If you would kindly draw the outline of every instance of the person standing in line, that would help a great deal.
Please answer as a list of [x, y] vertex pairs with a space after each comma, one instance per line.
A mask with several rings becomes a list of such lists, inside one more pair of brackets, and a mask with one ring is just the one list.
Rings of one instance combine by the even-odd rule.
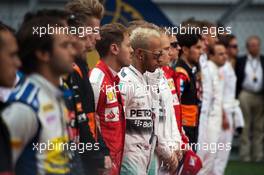
[[106, 144], [110, 151], [110, 155], [112, 160], [112, 167], [109, 174], [112, 175], [118, 175], [120, 172], [122, 158], [124, 145], [125, 131], [125, 121], [122, 101], [120, 93], [118, 87], [119, 79], [117, 74], [121, 69], [123, 67], [131, 65], [131, 56], [133, 52], [129, 39], [129, 34], [126, 28], [122, 24], [116, 23], [103, 25], [100, 30], [101, 40], [96, 42], [96, 48], [101, 58], [99, 62], [96, 64], [95, 68], [91, 70], [90, 76], [90, 81], [93, 89], [95, 102], [96, 115], [96, 119], [99, 124], [99, 128], [102, 134], [102, 136]]
[[[17, 55], [18, 49], [16, 38], [15, 38], [13, 29], [6, 25], [0, 21], [0, 77], [0, 86], [6, 88], [12, 88], [14, 84], [14, 82], [16, 78], [16, 73], [21, 65], [21, 62]], [[0, 162], [0, 175], [12, 175], [14, 170], [13, 171], [12, 160], [12, 153], [11, 149], [10, 134], [8, 130], [7, 126], [3, 119], [2, 112], [2, 110], [4, 110], [8, 104], [4, 101], [0, 100], [0, 153], [1, 157]]]
[[65, 10], [72, 14], [67, 21], [69, 26], [77, 28], [82, 27], [86, 29], [93, 29], [83, 33], [78, 33], [71, 38], [74, 42], [73, 45], [77, 52], [73, 65], [74, 71], [67, 78], [67, 85], [74, 95], [73, 97], [75, 117], [77, 132], [75, 141], [78, 143], [87, 144], [92, 144], [92, 149], [87, 150], [83, 153], [79, 154], [86, 174], [92, 174], [97, 175], [102, 171], [106, 171], [110, 170], [112, 166], [112, 162], [109, 154], [109, 150], [105, 144], [98, 127], [95, 117], [95, 107], [94, 94], [89, 77], [89, 67], [87, 63], [87, 53], [95, 49], [95, 43], [101, 39], [99, 30], [100, 26], [100, 22], [104, 13], [104, 6], [97, 0], [71, 0], [65, 6]]
[[214, 165], [214, 169], [213, 171], [214, 175], [223, 175], [226, 167], [231, 149], [230, 148], [231, 147], [234, 133], [236, 132], [239, 134], [241, 134], [244, 123], [243, 115], [239, 105], [239, 101], [236, 98], [236, 86], [237, 78], [235, 74], [234, 68], [231, 64], [237, 61], [236, 60], [238, 52], [237, 41], [235, 35], [227, 35], [223, 36], [219, 36], [219, 41], [226, 47], [227, 53], [228, 58], [225, 64], [220, 69], [221, 74], [223, 74], [224, 78], [224, 87], [223, 102], [223, 106], [224, 112], [227, 118], [228, 128], [222, 128], [219, 139], [219, 143], [227, 145], [229, 148], [221, 150], [216, 153], [217, 154]]
[[202, 46], [201, 35], [197, 34], [182, 34], [177, 36], [181, 49], [181, 55], [176, 65], [176, 76], [177, 92], [180, 99], [182, 119], [182, 125], [184, 129], [185, 133], [189, 139], [189, 143], [191, 144], [194, 151], [196, 151], [195, 144], [197, 143], [198, 135], [199, 106], [198, 105], [199, 100], [197, 94], [196, 81], [196, 73], [197, 69], [196, 65], [199, 63], [199, 59], [202, 53]]
[[[41, 37], [33, 33], [33, 27], [65, 27], [58, 18], [46, 17], [37, 17], [23, 23], [17, 34], [19, 49], [19, 55], [23, 65], [21, 69], [27, 76], [12, 93], [9, 98], [8, 102], [11, 103], [3, 112], [4, 119], [10, 132], [12, 148], [13, 164], [15, 168], [15, 174], [19, 175], [52, 174], [62, 174], [66, 175], [70, 174], [70, 165], [68, 151], [58, 145], [64, 144], [68, 144], [69, 138], [67, 130], [67, 124], [68, 115], [66, 107], [64, 103], [63, 94], [59, 88], [60, 82], [60, 77], [65, 74], [72, 72], [72, 67], [75, 51], [72, 46], [70, 37], [65, 34], [55, 34], [51, 35], [46, 33]], [[40, 150], [39, 144], [46, 144], [46, 150]], [[47, 146], [51, 143], [54, 147]]]
[[[210, 76], [211, 81], [210, 83], [211, 87], [209, 87], [212, 91], [212, 97], [210, 100], [209, 113], [207, 123], [205, 124], [206, 128], [203, 130], [207, 133], [202, 144], [202, 148], [209, 148], [204, 151], [203, 167], [198, 174], [202, 175], [209, 174], [213, 174], [215, 163], [216, 156], [219, 151], [218, 146], [220, 135], [222, 129], [226, 130], [228, 127], [227, 119], [223, 111], [223, 103], [224, 83], [224, 79], [223, 75], [219, 70], [225, 63], [227, 59], [226, 50], [223, 44], [217, 42], [213, 47], [209, 47], [209, 58], [208, 65]], [[216, 148], [212, 149], [212, 145], [216, 145]], [[225, 145], [224, 149], [229, 149]], [[207, 147], [204, 146], [206, 143]]]
[[[245, 122], [245, 126], [242, 133], [240, 141], [240, 154], [241, 160], [246, 162], [250, 161], [254, 161], [258, 162], [262, 161], [263, 157], [263, 141], [264, 109], [263, 107], [264, 103], [264, 78], [263, 74], [264, 66], [264, 56], [262, 56], [260, 48], [261, 42], [260, 38], [257, 36], [252, 36], [247, 39], [246, 44], [248, 54], [237, 59], [236, 67], [237, 83], [237, 94], [239, 99]], [[251, 156], [251, 150], [253, 154]], [[250, 139], [252, 135], [252, 140]]]
[[125, 142], [124, 151], [121, 168], [121, 175], [145, 175], [149, 173], [150, 165], [157, 143], [157, 121], [158, 117], [153, 116], [158, 116], [159, 102], [159, 93], [157, 89], [160, 79], [161, 73], [157, 68], [160, 66], [158, 61], [162, 53], [160, 35], [159, 31], [153, 28], [140, 26], [133, 29], [130, 35], [130, 40], [134, 53], [132, 59], [132, 64], [128, 67], [122, 68], [118, 75], [120, 79], [119, 86], [123, 101], [126, 124]]
[[152, 169], [158, 170], [150, 175], [159, 174], [163, 174], [176, 173], [179, 163], [183, 157], [183, 152], [181, 149], [181, 134], [177, 124], [176, 116], [180, 115], [180, 111], [178, 108], [180, 105], [178, 97], [176, 91], [175, 85], [171, 71], [174, 72], [174, 70], [170, 69], [169, 65], [172, 54], [169, 36], [161, 29], [161, 45], [163, 53], [159, 60], [160, 68], [162, 72], [161, 80], [158, 85], [158, 88], [160, 92], [159, 103], [159, 111], [158, 137], [158, 143], [155, 154], [154, 158], [152, 161]]

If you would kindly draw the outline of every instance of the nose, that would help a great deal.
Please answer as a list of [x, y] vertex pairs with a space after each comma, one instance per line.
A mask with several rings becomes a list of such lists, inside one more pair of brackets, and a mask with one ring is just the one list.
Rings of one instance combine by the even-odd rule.
[[178, 51], [179, 50], [181, 50], [181, 48], [179, 44], [177, 46]]
[[130, 50], [131, 56], [133, 54], [134, 50], [131, 46], [130, 48]]
[[20, 68], [22, 64], [21, 61], [17, 55], [14, 61], [15, 66], [17, 69]]
[[74, 45], [71, 45], [70, 50], [70, 55], [73, 57], [75, 57], [77, 53], [77, 50], [72, 46]]
[[95, 35], [95, 40], [97, 41], [101, 40], [101, 38], [100, 33], [96, 34]]

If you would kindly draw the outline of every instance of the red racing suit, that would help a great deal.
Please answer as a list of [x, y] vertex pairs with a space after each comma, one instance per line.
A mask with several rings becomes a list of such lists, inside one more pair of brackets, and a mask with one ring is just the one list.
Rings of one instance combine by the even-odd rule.
[[162, 69], [164, 73], [165, 78], [168, 80], [169, 86], [171, 90], [171, 92], [174, 98], [173, 97], [174, 101], [173, 104], [175, 112], [176, 119], [178, 127], [180, 131], [180, 133], [182, 133], [182, 129], [180, 128], [182, 128], [181, 119], [181, 109], [179, 101], [177, 94], [174, 78], [175, 78], [175, 71], [171, 68], [168, 66], [163, 66]]
[[99, 122], [99, 126], [103, 139], [110, 151], [110, 154], [113, 164], [110, 175], [118, 175], [120, 170], [123, 152], [125, 132], [125, 121], [122, 102], [120, 93], [118, 89], [119, 77], [118, 79], [117, 73], [113, 71], [110, 67], [104, 63], [101, 59], [97, 64], [95, 68], [90, 72], [90, 80], [94, 93], [95, 100], [96, 118], [98, 124]]

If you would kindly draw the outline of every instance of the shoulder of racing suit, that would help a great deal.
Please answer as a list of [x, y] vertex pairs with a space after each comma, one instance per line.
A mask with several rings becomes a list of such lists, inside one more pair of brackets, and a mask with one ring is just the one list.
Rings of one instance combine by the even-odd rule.
[[188, 72], [182, 67], [176, 67], [175, 72], [176, 70], [177, 75], [181, 75], [181, 74], [185, 76], [187, 80], [190, 80]]

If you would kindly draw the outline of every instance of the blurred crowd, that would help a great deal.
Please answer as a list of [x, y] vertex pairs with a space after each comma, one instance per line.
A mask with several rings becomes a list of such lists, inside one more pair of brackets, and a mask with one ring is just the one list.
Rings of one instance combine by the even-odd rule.
[[[112, 23], [99, 26], [105, 12], [102, 4], [96, 0], [72, 0], [66, 4], [64, 10], [46, 9], [26, 13], [20, 28], [16, 31], [0, 21], [0, 175], [107, 175], [166, 175], [223, 175], [230, 156], [234, 134], [239, 136], [239, 154], [242, 161], [263, 162], [264, 107], [264, 83], [263, 78], [264, 58], [260, 51], [261, 39], [257, 36], [250, 36], [245, 43], [247, 54], [239, 58], [238, 42], [236, 36], [228, 33], [216, 36], [209, 34], [199, 34], [194, 30], [188, 33], [172, 34], [160, 26], [143, 20], [132, 21], [126, 26], [119, 23]], [[181, 23], [182, 26], [190, 26], [198, 28], [216, 28], [215, 23], [190, 19]], [[94, 68], [90, 69], [87, 63], [87, 53], [94, 50], [99, 53], [100, 59]], [[71, 33], [57, 32], [69, 28], [81, 28], [87, 28], [87, 34], [75, 32]], [[37, 29], [51, 28], [62, 29], [36, 34]]]

